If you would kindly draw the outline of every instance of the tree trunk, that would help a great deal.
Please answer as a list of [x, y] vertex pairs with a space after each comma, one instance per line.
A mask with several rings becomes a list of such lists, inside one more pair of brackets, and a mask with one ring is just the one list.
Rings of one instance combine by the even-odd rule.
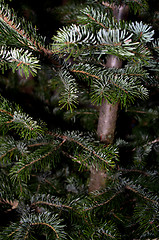
[[[99, 111], [99, 116], [97, 130], [97, 136], [100, 141], [106, 143], [108, 146], [108, 144], [112, 144], [114, 140], [114, 136], [115, 132], [118, 109], [119, 104], [118, 102], [114, 104], [110, 104], [107, 100], [103, 99], [102, 104]], [[93, 168], [90, 169], [90, 173], [89, 192], [91, 192], [96, 190], [100, 190], [100, 189], [105, 186], [106, 172]], [[109, 5], [109, 7], [111, 7], [113, 11], [113, 16], [118, 20], [116, 21], [122, 20], [127, 18], [128, 12], [128, 6], [124, 5], [122, 5], [118, 7], [113, 4]], [[121, 61], [118, 57], [111, 55], [110, 55], [107, 60], [106, 67], [109, 68], [121, 68], [122, 66], [122, 59]], [[108, 2], [104, 3], [102, 4], [108, 6]]]
[[100, 108], [99, 118], [98, 122], [97, 135], [101, 142], [105, 142], [107, 144], [112, 144], [114, 139], [114, 134], [116, 125], [117, 115], [118, 107], [119, 103], [118, 102], [115, 104], [114, 105], [109, 103], [105, 100], [103, 100], [103, 102]]
[[[97, 131], [97, 135], [99, 139], [102, 142], [106, 142], [104, 143], [109, 144], [113, 143], [116, 124], [118, 108], [119, 103], [111, 104], [107, 102], [108, 101], [103, 99], [102, 105], [101, 105], [99, 113], [99, 117]], [[108, 7], [111, 7], [113, 11], [113, 15], [116, 19], [117, 21], [122, 20], [127, 18], [128, 13], [129, 9], [127, 5], [116, 6], [113, 4], [112, 4]], [[109, 68], [121, 68], [122, 66], [122, 59], [121, 61], [118, 57], [111, 55], [110, 55], [107, 60], [106, 67]], [[106, 3], [103, 2], [104, 6]]]
[[[114, 104], [110, 104], [107, 100], [103, 99], [102, 104], [100, 108], [99, 115], [97, 131], [97, 135], [99, 139], [101, 142], [105, 142], [107, 144], [112, 144], [114, 139], [114, 135], [116, 126], [117, 115], [119, 102], [118, 104], [118, 102]], [[122, 61], [115, 56], [110, 55], [107, 61], [106, 67], [111, 68], [121, 68], [122, 66]]]

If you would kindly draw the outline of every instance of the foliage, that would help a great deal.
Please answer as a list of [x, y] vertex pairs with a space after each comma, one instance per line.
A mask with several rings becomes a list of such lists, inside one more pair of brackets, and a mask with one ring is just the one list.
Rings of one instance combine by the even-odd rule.
[[[21, 107], [22, 98], [18, 103], [7, 99], [6, 92], [14, 86], [16, 78], [12, 79], [10, 73], [0, 79], [1, 88], [0, 107], [0, 194], [1, 216], [0, 239], [123, 239], [153, 239], [158, 238], [159, 217], [158, 212], [158, 182], [159, 178], [158, 171], [159, 160], [158, 155], [159, 134], [158, 125], [158, 100], [152, 98], [157, 96], [158, 76], [158, 52], [159, 41], [155, 37], [153, 27], [143, 21], [118, 21], [111, 17], [113, 8], [119, 1], [107, 1], [106, 5], [101, 1], [89, 1], [79, 8], [71, 7], [71, 16], [67, 15], [65, 19], [72, 21], [73, 9], [78, 16], [77, 21], [58, 30], [57, 35], [53, 37], [53, 43], [47, 46], [45, 40], [29, 22], [18, 17], [15, 12], [1, 1], [0, 6], [0, 57], [1, 61], [0, 66], [3, 73], [11, 69], [15, 75], [19, 70], [23, 79], [27, 84], [32, 73], [34, 77], [31, 93], [27, 97], [27, 105], [30, 99], [30, 95], [40, 100], [40, 107], [35, 108], [31, 114]], [[98, 115], [98, 106], [104, 97], [111, 103], [120, 102], [120, 106], [124, 107], [126, 111], [120, 110], [115, 143], [109, 146], [96, 140], [95, 127]], [[88, 192], [89, 173], [92, 168], [106, 171], [105, 179], [106, 185], [100, 191]], [[124, 64], [122, 68], [106, 68], [106, 61], [112, 54], [123, 60]], [[130, 6], [136, 12], [147, 6], [147, 1], [128, 1], [123, 1]], [[47, 121], [38, 120], [38, 111], [42, 108], [41, 117]], [[20, 87], [23, 86], [25, 91], [25, 85], [19, 83]], [[6, 89], [2, 91], [5, 83]]]
[[[145, 72], [145, 66], [149, 67], [149, 61], [152, 59], [151, 52], [147, 47], [147, 43], [152, 42], [154, 33], [152, 27], [142, 22], [130, 22], [130, 23], [122, 21], [117, 22], [114, 18], [109, 18], [109, 12], [104, 13], [97, 8], [97, 9], [91, 6], [81, 10], [77, 23], [64, 27], [58, 31], [56, 36], [53, 39], [53, 44], [52, 46], [53, 52], [58, 54], [62, 57], [66, 57], [66, 62], [70, 57], [75, 64], [73, 70], [68, 67], [70, 72], [77, 73], [83, 75], [80, 79], [82, 81], [84, 75], [85, 81], [91, 90], [92, 99], [93, 103], [101, 103], [103, 97], [112, 103], [120, 101], [123, 106], [126, 106], [137, 97], [144, 99], [148, 93], [143, 83], [144, 77], [147, 82], [147, 74]], [[122, 76], [120, 77], [117, 75], [114, 79], [113, 69], [102, 69], [101, 66], [105, 64], [105, 58], [109, 58], [109, 55], [113, 55], [128, 62], [126, 68], [123, 68], [118, 72], [122, 71]], [[139, 64], [141, 75], [143, 71], [142, 80], [137, 70], [133, 76], [132, 74], [132, 69], [137, 69]], [[65, 93], [70, 97], [70, 96], [74, 97], [75, 92], [73, 90]], [[70, 105], [66, 97], [61, 96], [66, 105]], [[71, 105], [74, 106], [77, 100]], [[82, 64], [77, 64], [81, 62], [82, 60]], [[75, 70], [77, 66], [78, 71]]]

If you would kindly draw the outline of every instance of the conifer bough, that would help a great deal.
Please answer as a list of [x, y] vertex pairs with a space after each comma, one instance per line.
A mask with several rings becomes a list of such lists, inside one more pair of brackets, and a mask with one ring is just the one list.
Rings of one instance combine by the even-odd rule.
[[[126, 61], [129, 67], [136, 68], [137, 64], [141, 66], [140, 70], [140, 74], [144, 73], [143, 67], [150, 58], [150, 52], [145, 43], [152, 41], [154, 32], [151, 27], [141, 22], [128, 23], [123, 20], [128, 14], [129, 7], [124, 4], [120, 6], [114, 4], [110, 4], [102, 3], [112, 9], [114, 17], [110, 18], [107, 13], [89, 6], [82, 10], [78, 19], [79, 25], [72, 24], [72, 26], [64, 27], [57, 32], [57, 36], [53, 38], [54, 42], [52, 47], [54, 52], [63, 56], [67, 56], [68, 60], [71, 56], [74, 60], [74, 64], [73, 68], [70, 68], [70, 71], [87, 81], [91, 91], [91, 98], [93, 103], [101, 103], [97, 132], [98, 138], [102, 141], [108, 144], [113, 142], [116, 123], [118, 106], [126, 106], [138, 97], [143, 99], [148, 96], [148, 92], [143, 83], [144, 78], [140, 78], [139, 72], [134, 73], [134, 75], [131, 75], [130, 71], [126, 73], [126, 69], [125, 62], [122, 66], [122, 60]], [[75, 98], [74, 85], [72, 80], [65, 82], [64, 88], [70, 100], [71, 94], [74, 99], [73, 106], [77, 103], [78, 99]], [[115, 76], [115, 70], [120, 68], [123, 70], [122, 79], [117, 73]], [[64, 100], [66, 105], [71, 105], [66, 95], [60, 101]], [[110, 70], [106, 75], [105, 70], [106, 69], [98, 70], [101, 65]], [[103, 63], [103, 58], [105, 58], [106, 63]], [[77, 64], [82, 61], [83, 61], [83, 64]], [[123, 78], [125, 74], [128, 78]], [[78, 91], [75, 92], [78, 96]]]
[[[118, 161], [119, 153], [117, 146], [125, 146], [129, 144], [123, 140], [119, 139], [113, 144], [116, 121], [119, 106], [126, 107], [137, 98], [144, 99], [148, 96], [146, 85], [153, 80], [148, 71], [156, 73], [158, 66], [156, 59], [151, 57], [151, 50], [155, 52], [158, 58], [158, 40], [152, 43], [154, 32], [151, 26], [142, 22], [127, 22], [122, 20], [130, 7], [135, 6], [137, 10], [146, 4], [145, 0], [130, 1], [124, 0], [122, 5], [118, 5], [118, 0], [103, 2], [90, 0], [78, 13], [77, 24], [73, 23], [60, 29], [54, 37], [52, 46], [46, 46], [44, 38], [38, 35], [36, 29], [23, 19], [19, 20], [13, 10], [9, 9], [7, 5], [0, 3], [0, 67], [4, 71], [8, 68], [24, 72], [27, 77], [30, 72], [35, 75], [40, 67], [39, 62], [45, 57], [52, 68], [56, 70], [56, 77], [50, 81], [56, 86], [59, 91], [59, 103], [61, 108], [71, 110], [72, 117], [76, 113], [73, 109], [86, 100], [89, 107], [95, 105], [92, 112], [88, 108], [91, 117], [95, 113], [98, 105], [100, 109], [97, 134], [101, 142], [97, 140], [94, 134], [86, 132], [72, 131], [62, 132], [58, 129], [47, 130], [45, 126], [21, 110], [17, 104], [12, 104], [4, 98], [0, 97], [0, 161], [0, 203], [2, 207], [1, 212], [9, 220], [5, 226], [0, 232], [0, 239], [5, 240], [35, 239], [40, 236], [46, 239], [129, 239], [154, 239], [158, 236], [159, 222], [158, 171], [158, 159], [155, 161], [154, 153], [158, 154], [158, 122], [158, 108], [147, 111], [143, 109], [134, 110], [133, 114], [141, 114], [138, 120], [142, 127], [148, 128], [149, 121], [154, 135], [149, 141], [146, 132], [133, 135], [134, 142], [127, 151], [133, 155], [123, 163]], [[79, 164], [81, 169], [89, 168], [91, 173], [89, 190], [88, 183], [83, 183], [82, 176], [75, 167]], [[15, 216], [12, 224], [7, 216], [14, 212]], [[85, 109], [79, 109], [78, 113], [86, 113]], [[116, 167], [117, 160], [120, 166]], [[70, 159], [75, 162], [70, 164]], [[153, 127], [157, 123], [157, 128]], [[105, 170], [107, 175], [105, 180]]]

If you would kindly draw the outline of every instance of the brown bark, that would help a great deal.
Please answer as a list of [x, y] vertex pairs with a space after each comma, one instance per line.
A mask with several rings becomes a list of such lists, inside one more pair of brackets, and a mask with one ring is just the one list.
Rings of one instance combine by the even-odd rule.
[[101, 142], [105, 142], [107, 144], [112, 144], [114, 139], [114, 135], [116, 124], [118, 108], [119, 103], [118, 102], [115, 104], [114, 105], [109, 103], [105, 100], [103, 100], [103, 102], [100, 108], [99, 118], [98, 123], [97, 133], [98, 137], [99, 138]]
[[99, 190], [103, 187], [104, 189], [105, 183], [106, 174], [105, 171], [102, 171], [97, 169], [93, 167], [91, 167], [90, 170], [89, 188], [88, 190], [90, 193], [94, 191]]
[[[106, 142], [104, 143], [109, 144], [113, 143], [116, 124], [118, 108], [119, 103], [111, 104], [106, 101], [108, 100], [103, 100], [101, 107], [100, 107], [98, 124], [97, 131], [97, 135], [99, 139], [102, 142]], [[127, 18], [129, 8], [127, 7], [129, 6], [123, 5], [119, 6], [119, 7], [112, 4], [111, 7], [113, 11], [113, 16], [118, 20], [116, 21], [122, 20]], [[122, 59], [121, 61], [118, 57], [111, 55], [110, 55], [107, 60], [106, 67], [109, 68], [121, 68], [122, 66]]]
[[[100, 141], [105, 143], [108, 144], [112, 144], [114, 140], [114, 137], [116, 125], [118, 110], [119, 103], [118, 102], [114, 104], [110, 104], [107, 100], [103, 99], [102, 104], [99, 111], [99, 116], [97, 130], [97, 136]], [[103, 187], [105, 186], [106, 174], [106, 172], [93, 168], [90, 169], [90, 173], [89, 192], [91, 192], [96, 190], [100, 190]], [[119, 6], [119, 7], [113, 4], [108, 7], [111, 7], [113, 11], [113, 15], [117, 20], [118, 21], [124, 19], [126, 19], [128, 14], [128, 6], [124, 5]], [[110, 55], [107, 60], [106, 67], [109, 68], [121, 68], [122, 66], [122, 62], [118, 57], [111, 55]], [[103, 2], [103, 5], [106, 5], [108, 3]]]
[[[107, 100], [103, 99], [102, 104], [100, 108], [99, 115], [97, 131], [97, 135], [99, 139], [101, 142], [105, 142], [107, 144], [112, 144], [114, 139], [114, 135], [116, 126], [117, 115], [119, 102], [118, 104], [118, 102], [114, 104], [110, 104]], [[121, 68], [122, 66], [122, 61], [115, 56], [111, 55], [110, 55], [107, 61], [106, 66], [106, 67], [113, 68]]]

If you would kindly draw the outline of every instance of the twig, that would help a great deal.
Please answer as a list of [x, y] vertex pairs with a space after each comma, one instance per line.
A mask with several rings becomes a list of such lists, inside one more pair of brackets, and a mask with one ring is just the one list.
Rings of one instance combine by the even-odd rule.
[[[74, 139], [70, 137], [67, 137], [67, 136], [54, 133], [48, 132], [48, 134], [53, 135], [60, 138], [64, 139], [66, 142], [66, 140], [74, 142], [80, 146], [84, 149], [91, 153], [99, 159], [104, 162], [108, 165], [109, 165], [107, 161], [103, 158], [98, 155], [95, 151], [91, 150], [85, 146], [81, 143]], [[110, 166], [109, 166], [110, 168], [112, 167]]]
[[4, 157], [9, 153], [15, 150], [16, 149], [18, 148], [16, 147], [15, 147], [11, 149], [7, 151], [7, 152], [0, 156], [0, 159]]
[[128, 185], [126, 185], [125, 188], [132, 191], [133, 192], [144, 198], [144, 199], [153, 203], [158, 204], [158, 202], [149, 198], [148, 198], [144, 196], [142, 195], [144, 194], [142, 194]]
[[73, 208], [69, 206], [61, 204], [61, 205], [50, 203], [42, 201], [38, 201], [31, 204], [31, 206], [32, 206], [41, 204], [55, 207], [60, 208], [67, 208], [72, 210]]
[[151, 175], [143, 171], [136, 169], [124, 169], [118, 168], [118, 171], [127, 172], [135, 172], [140, 173], [146, 176], [150, 176]]
[[[145, 144], [142, 146], [144, 147], [148, 145], [149, 145], [159, 142], [159, 138], [156, 139]], [[135, 151], [137, 147], [136, 147], [131, 150], [134, 151]]]
[[88, 211], [93, 209], [104, 205], [108, 203], [114, 199], [115, 197], [121, 193], [121, 191], [118, 192], [111, 197], [111, 198], [106, 201], [96, 205], [96, 206], [91, 207], [84, 210], [84, 211]]
[[58, 146], [54, 148], [54, 150], [49, 152], [43, 156], [37, 159], [36, 159], [22, 167], [21, 169], [17, 171], [17, 174], [19, 174], [22, 170], [31, 165], [43, 159], [53, 153], [53, 151], [57, 150], [60, 146], [61, 148], [62, 143], [63, 145], [64, 143], [66, 140], [67, 139], [63, 139], [63, 140]]
[[52, 229], [55, 233], [57, 238], [59, 239], [59, 237], [55, 229], [55, 228], [48, 224], [44, 222], [40, 222], [38, 223], [31, 223], [32, 226], [39, 225], [43, 225], [47, 226]]

